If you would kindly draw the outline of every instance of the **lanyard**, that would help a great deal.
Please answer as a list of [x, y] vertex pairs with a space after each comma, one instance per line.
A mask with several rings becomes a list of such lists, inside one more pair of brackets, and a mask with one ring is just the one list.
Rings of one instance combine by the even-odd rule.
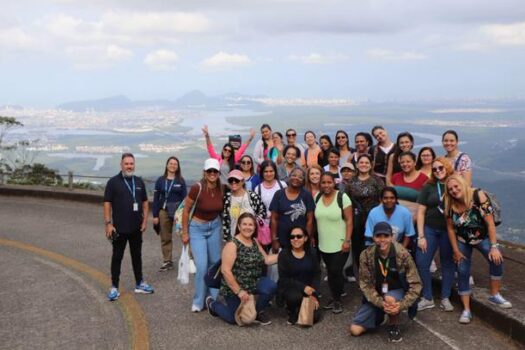
[[436, 182], [438, 192], [439, 200], [439, 202], [442, 202], [442, 195], [439, 181]]
[[175, 181], [175, 179], [172, 180], [171, 184], [168, 190], [168, 181], [169, 181], [166, 177], [165, 182], [165, 200], [167, 201], [169, 194], [174, 185]]
[[386, 280], [389, 270], [389, 264], [390, 260], [388, 257], [387, 259], [384, 267], [381, 259], [378, 258], [378, 261], [380, 268], [382, 276], [383, 274], [384, 280]]
[[123, 175], [123, 180], [131, 194], [133, 198], [133, 202], [136, 203], [136, 199], [135, 188], [136, 190], [134, 176], [130, 177], [132, 178], [132, 186], [131, 188], [129, 184], [126, 180], [124, 176]]

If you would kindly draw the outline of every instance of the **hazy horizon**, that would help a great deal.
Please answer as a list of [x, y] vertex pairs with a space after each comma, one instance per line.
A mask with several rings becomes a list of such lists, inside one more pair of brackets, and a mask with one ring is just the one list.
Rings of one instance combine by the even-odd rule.
[[195, 89], [211, 96], [234, 91], [252, 95], [266, 95], [275, 98], [323, 98], [384, 101], [402, 100], [523, 98], [525, 89], [525, 7], [520, 0], [439, 0], [421, 2], [376, 0], [364, 2], [355, 0], [328, 0], [321, 3], [313, 0], [251, 0], [142, 1], [21, 0], [16, 2], [3, 1], [0, 17], [0, 71], [3, 83], [0, 87], [1, 104], [48, 107], [70, 101], [87, 100], [122, 95], [134, 100], [173, 99]]

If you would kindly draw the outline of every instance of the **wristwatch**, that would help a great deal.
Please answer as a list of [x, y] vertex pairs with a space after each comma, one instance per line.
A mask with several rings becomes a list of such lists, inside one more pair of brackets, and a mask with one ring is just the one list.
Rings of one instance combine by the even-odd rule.
[[104, 221], [105, 225], [108, 225], [112, 223], [112, 221], [110, 220], [106, 220]]

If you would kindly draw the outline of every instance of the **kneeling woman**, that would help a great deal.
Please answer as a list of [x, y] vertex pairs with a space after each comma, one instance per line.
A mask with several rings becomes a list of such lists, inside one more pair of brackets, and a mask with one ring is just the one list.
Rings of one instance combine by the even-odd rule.
[[453, 252], [453, 257], [457, 264], [459, 277], [458, 290], [464, 309], [459, 319], [460, 323], [469, 324], [472, 318], [470, 307], [470, 296], [471, 292], [469, 281], [471, 270], [471, 256], [474, 248], [478, 250], [489, 263], [490, 277], [490, 294], [489, 301], [502, 308], [512, 308], [511, 303], [504, 299], [499, 292], [501, 287], [501, 280], [503, 273], [503, 257], [498, 246], [492, 205], [488, 197], [483, 191], [474, 189], [469, 186], [466, 179], [460, 175], [455, 174], [448, 177], [446, 181], [445, 204], [445, 214], [447, 221], [447, 229]]
[[210, 296], [206, 300], [206, 304], [211, 315], [219, 317], [229, 323], [235, 324], [235, 313], [241, 302], [247, 301], [252, 294], [258, 295], [256, 306], [257, 315], [256, 322], [265, 325], [272, 323], [264, 311], [269, 302], [273, 298], [278, 286], [269, 277], [262, 277], [264, 263], [268, 265], [277, 263], [278, 255], [267, 255], [260, 245], [256, 240], [257, 234], [257, 225], [255, 215], [248, 213], [243, 213], [238, 220], [235, 235], [231, 241], [226, 243], [223, 250], [221, 268], [222, 278], [220, 292], [226, 303], [215, 301]]
[[[318, 260], [314, 250], [307, 244], [308, 236], [303, 227], [293, 227], [290, 233], [290, 241], [291, 248], [285, 249], [279, 254], [278, 263], [279, 273], [278, 292], [286, 303], [288, 314], [288, 324], [296, 324], [303, 297], [311, 297], [315, 298], [316, 310], [318, 310], [319, 303], [318, 300], [320, 280], [320, 268]], [[319, 315], [316, 311], [314, 314], [314, 322], [318, 319]]]

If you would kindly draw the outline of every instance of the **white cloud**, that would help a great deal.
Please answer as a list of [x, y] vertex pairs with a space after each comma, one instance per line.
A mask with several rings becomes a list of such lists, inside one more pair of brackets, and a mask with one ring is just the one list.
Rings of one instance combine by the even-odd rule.
[[158, 50], [148, 54], [143, 62], [151, 69], [157, 71], [167, 71], [175, 69], [175, 65], [179, 59], [178, 55], [174, 52], [169, 50]]
[[347, 61], [349, 60], [349, 56], [341, 54], [326, 54], [312, 53], [308, 55], [292, 55], [288, 56], [288, 60], [301, 62], [305, 64], [328, 64], [340, 62]]
[[204, 15], [197, 13], [169, 12], [148, 12], [144, 13], [134, 12], [108, 12], [103, 14], [100, 20], [104, 27], [111, 30], [122, 33], [136, 33], [140, 34], [151, 33], [201, 33], [207, 31], [210, 27], [210, 22]]
[[520, 46], [525, 45], [525, 22], [518, 22], [520, 23], [506, 24], [498, 24], [483, 26], [480, 30], [491, 39], [495, 43], [499, 45], [508, 46]]
[[403, 61], [422, 60], [427, 58], [427, 56], [423, 54], [411, 51], [395, 51], [377, 48], [373, 49], [367, 51], [367, 55], [372, 58], [384, 60], [395, 61]]
[[110, 45], [106, 46], [73, 46], [67, 47], [65, 51], [68, 56], [73, 62], [74, 68], [80, 70], [91, 70], [109, 68], [122, 61], [129, 59], [133, 56], [133, 52], [129, 50], [116, 45]]
[[33, 37], [27, 33], [20, 27], [13, 27], [9, 28], [0, 29], [0, 47], [7, 49], [18, 50], [30, 50], [39, 48], [40, 46], [39, 42]]
[[183, 34], [204, 33], [210, 29], [211, 24], [207, 17], [202, 14], [196, 13], [168, 12], [118, 12], [111, 11], [102, 13], [96, 20], [86, 20], [65, 14], [58, 14], [46, 17], [39, 21], [45, 30], [57, 39], [61, 39], [69, 45], [81, 45], [88, 44], [93, 45], [110, 44], [150, 46], [160, 44], [172, 44], [180, 41]]
[[228, 69], [236, 67], [241, 67], [250, 65], [254, 62], [246, 55], [240, 54], [231, 54], [223, 52], [220, 52], [206, 59], [201, 62], [201, 66], [205, 69], [212, 70], [219, 70]]

